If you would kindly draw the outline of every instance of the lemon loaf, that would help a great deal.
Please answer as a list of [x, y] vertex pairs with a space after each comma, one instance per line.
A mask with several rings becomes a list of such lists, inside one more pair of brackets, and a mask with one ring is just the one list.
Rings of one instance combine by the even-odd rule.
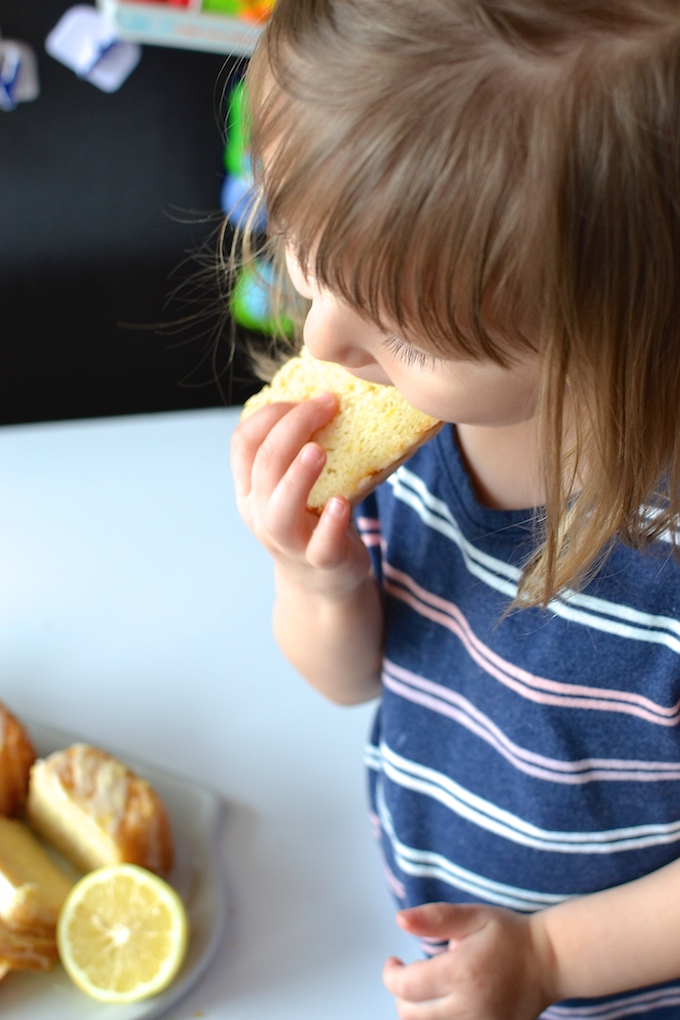
[[333, 392], [339, 399], [339, 410], [333, 420], [312, 437], [326, 450], [327, 461], [309, 496], [308, 509], [320, 513], [332, 495], [343, 495], [354, 505], [383, 480], [441, 428], [443, 423], [413, 408], [394, 387], [367, 382], [354, 376], [339, 365], [314, 359], [305, 348], [282, 366], [268, 385], [245, 402], [242, 419], [267, 404], [279, 401], [302, 401], [324, 392]]
[[18, 820], [0, 816], [0, 919], [12, 930], [42, 934], [53, 934], [61, 907], [73, 884], [72, 880], [58, 867], [27, 826]]
[[24, 726], [4, 704], [0, 703], [0, 815], [15, 817], [22, 816], [27, 793], [30, 769], [36, 757], [34, 746]]
[[36, 761], [31, 770], [27, 803], [28, 820], [33, 829], [83, 872], [105, 865], [127, 863], [137, 864], [161, 875], [167, 874], [173, 865], [173, 842], [169, 818], [161, 798], [151, 785], [110, 754], [86, 744], [78, 743]]

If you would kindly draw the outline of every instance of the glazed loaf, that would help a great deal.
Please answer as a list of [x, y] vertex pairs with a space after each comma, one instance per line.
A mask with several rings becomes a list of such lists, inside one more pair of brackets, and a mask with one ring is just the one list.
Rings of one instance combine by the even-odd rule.
[[30, 737], [25, 727], [5, 705], [0, 702], [0, 815], [11, 817], [22, 817], [28, 789], [30, 769], [36, 758], [36, 753]]
[[148, 782], [140, 778], [124, 764], [106, 752], [83, 743], [78, 743], [36, 761], [31, 770], [27, 803], [27, 817], [34, 831], [64, 855], [70, 862], [83, 871], [110, 864], [135, 863], [163, 876], [170, 871], [173, 863], [173, 843], [169, 819], [161, 798]]

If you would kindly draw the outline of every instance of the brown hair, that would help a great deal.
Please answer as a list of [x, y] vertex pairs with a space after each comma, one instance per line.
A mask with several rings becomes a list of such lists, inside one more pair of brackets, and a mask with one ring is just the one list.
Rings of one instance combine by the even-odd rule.
[[[675, 528], [680, 506], [680, 9], [672, 0], [278, 0], [249, 68], [253, 156], [274, 235], [284, 235], [319, 281], [378, 323], [386, 318], [443, 352], [510, 363], [514, 352], [536, 348], [544, 364], [540, 412], [543, 479], [547, 496], [539, 543], [523, 574], [519, 602], [542, 605], [588, 576], [616, 536], [640, 548]], [[568, 401], [573, 428], [566, 434], [563, 415]], [[502, 326], [503, 342], [497, 342], [491, 322]]]

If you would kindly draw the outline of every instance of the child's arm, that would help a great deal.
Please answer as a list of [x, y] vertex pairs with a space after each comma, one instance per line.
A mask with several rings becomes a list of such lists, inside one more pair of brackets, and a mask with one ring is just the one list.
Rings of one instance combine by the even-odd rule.
[[306, 499], [326, 460], [322, 448], [308, 440], [315, 431], [330, 421], [337, 409], [336, 398], [329, 396], [294, 405], [272, 404], [255, 413], [237, 428], [232, 439], [232, 462], [238, 508], [247, 525], [272, 556], [275, 564], [276, 597], [274, 613], [274, 632], [286, 657], [311, 684], [332, 700], [349, 704], [367, 700], [378, 695], [382, 645], [382, 607], [378, 588], [370, 572], [370, 557], [351, 523], [350, 505], [343, 499], [333, 499], [320, 517], [306, 510]]
[[566, 998], [598, 997], [680, 978], [680, 859], [647, 876], [624, 885], [572, 900], [529, 916], [494, 908], [430, 904], [398, 914], [400, 926], [414, 935], [450, 941], [448, 950], [441, 955], [405, 966], [395, 958], [387, 961], [384, 972], [385, 985], [396, 997], [401, 1020], [510, 1020], [533, 1020], [546, 1006]]

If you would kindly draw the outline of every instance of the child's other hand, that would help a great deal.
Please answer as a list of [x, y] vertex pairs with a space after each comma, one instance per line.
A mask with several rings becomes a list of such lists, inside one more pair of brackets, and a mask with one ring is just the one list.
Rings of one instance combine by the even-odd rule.
[[331, 500], [320, 517], [306, 509], [307, 498], [325, 463], [325, 451], [309, 438], [332, 419], [337, 410], [337, 399], [327, 394], [299, 404], [278, 403], [265, 406], [239, 425], [232, 438], [231, 457], [238, 509], [246, 524], [290, 580], [310, 587], [315, 585], [328, 594], [343, 594], [365, 578], [369, 570], [369, 557], [360, 539], [351, 526], [351, 509], [346, 499], [338, 497]]
[[385, 964], [383, 978], [387, 989], [395, 996], [399, 1020], [533, 1020], [552, 1002], [549, 994], [550, 950], [535, 933], [531, 917], [504, 910], [473, 905], [456, 906], [445, 903], [433, 903], [400, 912], [396, 918], [404, 930], [418, 937], [449, 942], [448, 950], [429, 959], [405, 965], [392, 957]]

